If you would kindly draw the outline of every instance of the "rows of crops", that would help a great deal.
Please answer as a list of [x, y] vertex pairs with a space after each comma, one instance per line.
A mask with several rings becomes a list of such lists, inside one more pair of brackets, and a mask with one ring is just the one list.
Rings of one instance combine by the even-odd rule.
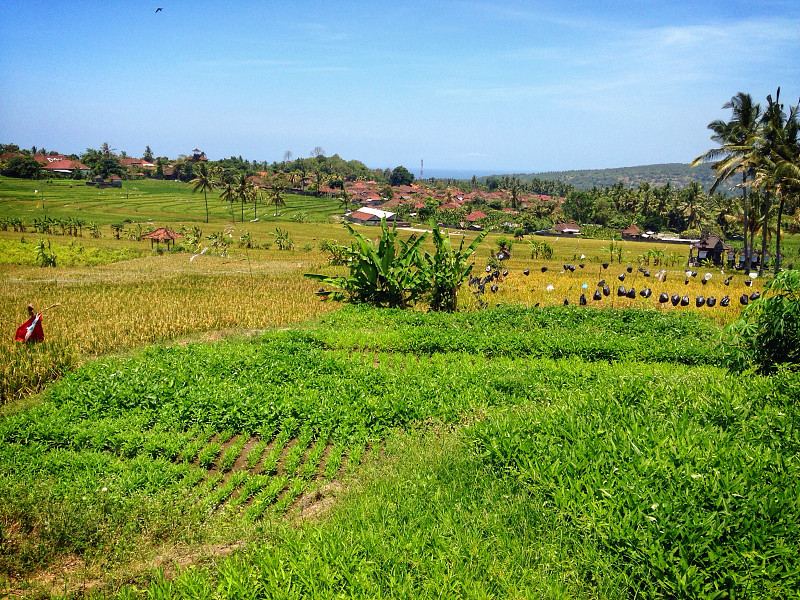
[[153, 597], [199, 597], [195, 583], [220, 598], [234, 581], [246, 595], [275, 597], [423, 597], [446, 585], [457, 595], [492, 597], [557, 595], [619, 597], [640, 593], [648, 597], [778, 597], [799, 586], [796, 548], [800, 545], [800, 433], [796, 374], [734, 376], [716, 367], [718, 327], [700, 317], [644, 311], [588, 311], [575, 307], [528, 309], [507, 307], [478, 313], [447, 315], [356, 309], [341, 310], [299, 330], [270, 333], [248, 341], [151, 348], [132, 357], [100, 359], [66, 375], [49, 389], [42, 404], [6, 417], [0, 424], [0, 518], [3, 573], [18, 576], [72, 553], [110, 566], [163, 541], [202, 542], [211, 522], [261, 523], [298, 510], [305, 498], [361, 462], [365, 452], [393, 444], [398, 431], [427, 431], [426, 423], [469, 424], [446, 443], [421, 438], [426, 457], [414, 463], [415, 442], [394, 452], [390, 470], [332, 519], [303, 531], [283, 530], [280, 544], [259, 544], [215, 569], [191, 570], [174, 581], [156, 580], [146, 593]]
[[[203, 195], [193, 193], [190, 185], [181, 182], [152, 180], [135, 180], [125, 181], [122, 188], [99, 188], [86, 186], [84, 182], [67, 180], [25, 180], [3, 177], [0, 181], [3, 196], [14, 201], [0, 204], [0, 218], [8, 216], [22, 218], [30, 223], [34, 217], [42, 217], [45, 213], [52, 218], [79, 217], [85, 220], [105, 224], [121, 221], [126, 218], [136, 222], [154, 219], [178, 222], [192, 221], [197, 222], [205, 221], [205, 204]], [[244, 208], [244, 218], [248, 221], [254, 218], [254, 207], [259, 218], [273, 220], [288, 221], [298, 213], [304, 214], [307, 221], [326, 222], [338, 205], [338, 201], [329, 198], [286, 194], [286, 204], [275, 217], [273, 208], [265, 200], [256, 207], [248, 203]], [[231, 222], [231, 204], [221, 201], [216, 192], [208, 195], [209, 212], [212, 219]], [[236, 221], [241, 220], [241, 207], [235, 202], [233, 210]], [[42, 194], [46, 198], [42, 207]]]
[[545, 396], [524, 404], [496, 406], [455, 435], [398, 436], [389, 443], [391, 460], [371, 473], [362, 494], [349, 500], [329, 521], [300, 531], [289, 529], [209, 569], [189, 569], [176, 578], [157, 577], [144, 591], [125, 590], [122, 597], [176, 598], [376, 598], [795, 598], [800, 580], [797, 548], [800, 543], [800, 436], [796, 374], [741, 379], [712, 368], [675, 368], [629, 363], [605, 365], [572, 359], [564, 361], [543, 360], [527, 384], [556, 371], [561, 384]]
[[314, 494], [318, 489], [358, 464], [369, 449], [365, 441], [339, 442], [288, 419], [274, 437], [264, 437], [231, 431], [195, 428], [184, 430], [170, 428], [146, 410], [126, 411], [115, 416], [95, 419], [79, 417], [72, 408], [61, 410], [35, 410], [7, 420], [0, 429], [2, 473], [0, 512], [4, 523], [0, 547], [0, 571], [7, 576], [21, 575], [70, 551], [90, 558], [100, 553], [109, 561], [128, 559], [131, 543], [180, 538], [182, 529], [196, 527], [212, 515], [254, 521], [264, 518], [266, 513], [280, 515], [293, 507], [301, 496]]

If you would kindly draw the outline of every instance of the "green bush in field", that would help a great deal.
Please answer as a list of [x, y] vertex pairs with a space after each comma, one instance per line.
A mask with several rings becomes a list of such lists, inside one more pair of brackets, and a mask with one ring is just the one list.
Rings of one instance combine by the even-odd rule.
[[321, 291], [323, 298], [367, 304], [378, 307], [405, 308], [414, 305], [427, 290], [428, 283], [423, 270], [424, 263], [420, 251], [425, 235], [398, 242], [396, 229], [387, 227], [386, 219], [381, 220], [381, 238], [377, 245], [356, 230], [349, 224], [345, 225], [355, 241], [347, 256], [350, 272], [349, 276], [332, 276], [310, 273], [305, 275], [324, 284], [338, 288], [340, 292]]
[[464, 251], [463, 247], [465, 238], [462, 237], [458, 250], [454, 250], [451, 246], [449, 236], [445, 231], [443, 235], [437, 224], [431, 221], [435, 251], [435, 255], [425, 254], [426, 267], [425, 273], [430, 282], [430, 307], [432, 311], [455, 312], [457, 307], [457, 293], [463, 281], [469, 277], [474, 263], [467, 264], [469, 260], [486, 235], [486, 231], [480, 233]]
[[[464, 251], [464, 237], [456, 251], [452, 248], [448, 235], [440, 231], [437, 223], [431, 222], [435, 251], [433, 255], [420, 250], [427, 234], [418, 237], [412, 236], [408, 241], [396, 243], [397, 232], [394, 228], [390, 230], [384, 218], [381, 223], [382, 236], [377, 246], [347, 224], [349, 231], [356, 239], [351, 248], [325, 243], [325, 249], [332, 254], [332, 264], [347, 264], [351, 267], [349, 276], [329, 276], [317, 274], [306, 274], [306, 276], [342, 290], [341, 292], [320, 291], [323, 298], [389, 308], [408, 308], [424, 297], [428, 297], [432, 311], [456, 312], [457, 304], [457, 292], [463, 282], [470, 274], [474, 263], [467, 264], [469, 259], [485, 237], [487, 232], [480, 233]], [[339, 254], [344, 254], [346, 258], [342, 260]]]
[[790, 365], [796, 368], [800, 365], [800, 270], [781, 271], [766, 284], [763, 296], [749, 303], [743, 310], [739, 320], [726, 328], [726, 361], [731, 369], [738, 370], [753, 367], [762, 372], [772, 372], [781, 364]]

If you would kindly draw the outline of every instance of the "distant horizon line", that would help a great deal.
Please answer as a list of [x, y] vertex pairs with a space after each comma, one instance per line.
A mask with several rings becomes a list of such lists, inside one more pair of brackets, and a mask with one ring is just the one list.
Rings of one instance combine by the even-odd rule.
[[[495, 175], [499, 176], [526, 175], [543, 175], [555, 173], [562, 173], [596, 171], [610, 171], [653, 166], [674, 165], [678, 165], [689, 166], [690, 162], [665, 162], [663, 163], [653, 163], [615, 167], [577, 168], [530, 171], [491, 169], [438, 168], [438, 167], [424, 168], [422, 179], [437, 178], [470, 179], [474, 174], [477, 178]], [[419, 170], [410, 172], [418, 179]], [[464, 175], [468, 175], [465, 177], [456, 177], [455, 174]]]

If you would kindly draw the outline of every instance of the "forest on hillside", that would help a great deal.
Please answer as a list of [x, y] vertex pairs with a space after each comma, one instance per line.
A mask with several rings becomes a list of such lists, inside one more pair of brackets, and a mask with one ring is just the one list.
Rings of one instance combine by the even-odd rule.
[[[586, 190], [596, 187], [610, 187], [619, 182], [628, 187], [636, 187], [642, 183], [648, 183], [652, 186], [663, 186], [668, 184], [679, 189], [687, 188], [692, 182], [697, 182], [708, 192], [715, 179], [714, 171], [706, 164], [695, 167], [682, 163], [665, 163], [648, 165], [602, 169], [558, 171], [510, 175], [521, 181], [528, 182], [533, 180], [562, 182], [580, 190]], [[488, 176], [486, 180], [501, 176]], [[727, 191], [720, 188], [720, 192]]]

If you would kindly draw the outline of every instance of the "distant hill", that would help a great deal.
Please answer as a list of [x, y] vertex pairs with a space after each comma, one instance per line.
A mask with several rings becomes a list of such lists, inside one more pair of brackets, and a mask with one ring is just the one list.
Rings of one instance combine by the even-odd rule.
[[538, 179], [544, 181], [560, 181], [572, 185], [578, 189], [589, 189], [594, 186], [601, 187], [611, 186], [620, 181], [627, 187], [636, 187], [641, 183], [646, 181], [655, 186], [662, 186], [668, 183], [678, 188], [683, 188], [688, 186], [691, 181], [698, 181], [707, 192], [714, 180], [713, 171], [707, 166], [699, 166], [693, 169], [689, 164], [679, 163], [668, 163], [618, 168], [562, 171], [511, 175], [520, 180], [527, 181]]

